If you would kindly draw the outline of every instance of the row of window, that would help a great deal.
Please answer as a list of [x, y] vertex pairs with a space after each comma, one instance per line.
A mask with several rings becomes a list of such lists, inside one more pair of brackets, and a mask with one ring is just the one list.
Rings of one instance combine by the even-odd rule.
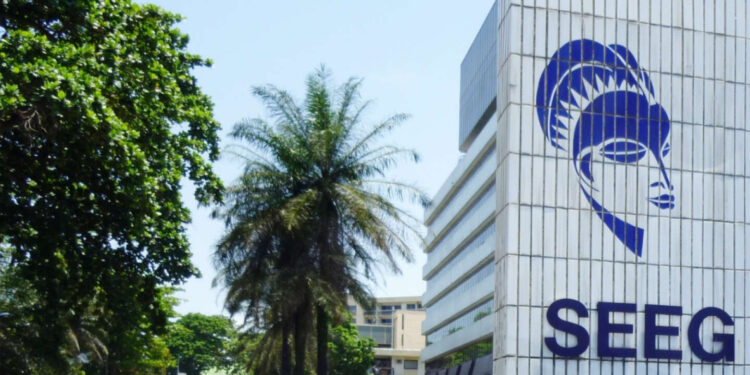
[[457, 298], [470, 289], [488, 278], [494, 276], [494, 263], [490, 261], [476, 272], [443, 296], [435, 303], [427, 308], [427, 315], [436, 314], [440, 311], [451, 308], [450, 305], [455, 303]]
[[378, 346], [390, 346], [392, 343], [392, 327], [371, 326], [363, 325], [358, 325], [357, 328], [360, 337], [365, 337], [373, 339]]
[[471, 175], [467, 178], [456, 192], [448, 198], [449, 200], [437, 215], [430, 225], [430, 231], [441, 231], [450, 220], [453, 219], [452, 214], [459, 211], [463, 207], [460, 205], [467, 204], [466, 200], [476, 193], [476, 189], [485, 181], [481, 181], [488, 177], [486, 173], [482, 173], [485, 169], [492, 168], [496, 164], [497, 152], [497, 148], [494, 146], [482, 156], [477, 157], [482, 159], [475, 168], [470, 171]]
[[404, 369], [418, 369], [418, 361], [416, 360], [404, 360]]
[[[375, 358], [373, 366], [378, 369], [381, 371], [376, 373], [380, 374], [383, 373], [393, 373], [391, 372], [387, 372], [393, 370], [391, 369], [392, 363], [391, 364], [392, 358]], [[418, 369], [418, 360], [403, 360], [403, 368], [407, 370], [414, 369]], [[402, 362], [401, 360], [398, 360], [398, 364]]]
[[[369, 310], [364, 313], [366, 314], [388, 314], [398, 310], [402, 310], [402, 305], [382, 305], [378, 307], [380, 311], [373, 310]], [[415, 310], [422, 309], [422, 303], [413, 303], [411, 304], [406, 304], [406, 310]], [[357, 308], [355, 305], [349, 305], [348, 308], [349, 312], [356, 315]]]
[[462, 62], [460, 72], [459, 139], [460, 150], [465, 151], [471, 143], [471, 136], [477, 131], [476, 126], [486, 112], [488, 107], [494, 106], [498, 86], [497, 63], [498, 26], [497, 1], [488, 14]]
[[[400, 310], [402, 309], [402, 305], [382, 305], [378, 307], [383, 311], [391, 311]], [[410, 304], [406, 304], [406, 309], [408, 310], [412, 310], [421, 309], [422, 307], [421, 303], [414, 303]]]
[[[491, 338], [477, 342], [455, 352], [445, 355], [440, 358], [428, 362], [425, 366], [428, 374], [445, 374], [444, 369], [453, 368], [460, 365], [463, 371], [467, 366], [473, 368], [472, 374], [492, 374], [492, 360], [491, 355], [493, 352], [493, 343]], [[469, 372], [461, 371], [461, 375]], [[451, 375], [457, 372], [450, 372]]]
[[494, 241], [494, 236], [496, 229], [493, 221], [472, 240], [472, 241], [466, 245], [430, 279], [429, 282], [430, 286], [439, 285], [445, 285], [441, 283], [442, 279], [447, 277], [453, 280], [459, 275], [452, 274], [452, 272], [458, 264], [469, 257], [476, 258], [477, 251], [488, 241]]
[[[440, 241], [434, 248], [433, 252], [429, 254], [430, 259], [441, 259], [447, 255], [453, 249], [446, 246], [440, 247], [445, 243], [449, 243], [455, 235], [459, 234], [459, 230], [462, 229], [463, 224], [468, 220], [472, 219], [477, 211], [484, 206], [491, 200], [495, 200], [496, 185], [493, 183], [483, 192], [480, 198], [476, 200], [472, 206], [458, 221]], [[461, 235], [465, 235], [465, 233], [461, 233]]]
[[[392, 324], [392, 319], [380, 319], [380, 324], [387, 325]], [[378, 324], [378, 323], [377, 319], [373, 319], [367, 318], [369, 319], [365, 319], [365, 323], [368, 324]], [[356, 322], [356, 318], [351, 321]]]
[[430, 345], [471, 325], [485, 317], [491, 314], [493, 306], [493, 299], [490, 299], [466, 313], [460, 316], [427, 336], [427, 345]]

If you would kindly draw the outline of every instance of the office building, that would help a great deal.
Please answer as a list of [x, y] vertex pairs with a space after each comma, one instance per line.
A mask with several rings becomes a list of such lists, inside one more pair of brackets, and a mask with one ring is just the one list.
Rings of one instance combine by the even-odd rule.
[[425, 345], [425, 338], [421, 333], [421, 326], [425, 316], [420, 297], [389, 297], [376, 299], [374, 308], [365, 310], [349, 296], [349, 310], [353, 318], [353, 323], [357, 326], [360, 336], [372, 338], [377, 345], [374, 350], [376, 375], [424, 375], [424, 369], [420, 359], [420, 353]]
[[497, 84], [497, 5], [491, 9], [461, 64], [459, 136], [459, 148], [464, 154], [425, 212], [425, 223], [428, 228], [426, 243], [427, 260], [422, 273], [428, 284], [423, 299], [427, 315], [422, 328], [428, 343], [421, 357], [429, 369], [450, 368], [476, 358], [485, 358], [480, 363], [487, 372], [490, 368], [494, 322], [494, 312], [497, 193], [497, 117], [496, 108]]
[[750, 64], [746, 63], [750, 47], [750, 2], [739, 0], [626, 1], [543, 1], [497, 0], [461, 64], [459, 148], [464, 154], [424, 215], [428, 227], [424, 332], [428, 344], [421, 354], [429, 374], [485, 374], [488, 346], [494, 374], [550, 374], [743, 373], [749, 371], [750, 262], [746, 245], [750, 238], [750, 206], [747, 199], [750, 153], [745, 148], [750, 142]]

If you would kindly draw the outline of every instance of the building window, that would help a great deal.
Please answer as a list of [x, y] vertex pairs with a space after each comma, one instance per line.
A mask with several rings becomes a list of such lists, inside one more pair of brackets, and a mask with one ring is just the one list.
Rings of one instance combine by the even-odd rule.
[[392, 306], [390, 305], [382, 305], [381, 308], [381, 310], [386, 311], [390, 311], [392, 310]]
[[[429, 281], [433, 285], [445, 285], [447, 279], [454, 280], [455, 276], [452, 272], [458, 264], [467, 259], [479, 259], [479, 254], [487, 247], [494, 247], [494, 241], [496, 230], [493, 220], [487, 226], [466, 245], [442, 267]], [[448, 284], [453, 283], [450, 280]]]
[[416, 308], [416, 304], [407, 304], [407, 305], [406, 309], [409, 310], [415, 310]]
[[399, 310], [403, 307], [400, 305], [395, 305], [394, 308], [394, 310]]
[[405, 360], [404, 363], [404, 369], [418, 369], [418, 361], [414, 360]]
[[462, 364], [470, 364], [472, 360], [476, 360], [473, 369], [473, 374], [492, 374], [492, 357], [493, 347], [492, 339], [478, 342], [456, 352], [448, 353], [441, 358], [437, 359], [425, 364], [427, 372], [442, 370], [444, 374], [445, 369], [453, 367]]
[[348, 306], [348, 309], [350, 313], [355, 314], [356, 312], [356, 306], [350, 306], [352, 305]]
[[382, 319], [380, 320], [381, 324], [392, 324], [392, 319]]
[[490, 314], [493, 306], [493, 299], [489, 299], [475, 308], [444, 325], [440, 328], [427, 335], [428, 345], [434, 343], [467, 327], [482, 319]]
[[427, 315], [437, 311], [442, 311], [445, 309], [450, 309], [458, 298], [473, 288], [489, 279], [494, 279], [494, 272], [495, 268], [494, 263], [490, 260], [486, 264], [451, 289], [430, 306], [427, 310]]
[[[430, 252], [430, 259], [441, 259], [447, 255], [450, 251], [454, 249], [450, 244], [452, 244], [455, 236], [465, 236], [463, 225], [470, 220], [475, 219], [475, 214], [481, 209], [491, 202], [495, 198], [496, 188], [496, 184], [493, 183], [485, 189], [480, 197], [472, 203], [470, 208], [466, 212], [462, 214], [460, 219], [451, 227], [433, 248], [432, 252]], [[444, 267], [440, 267], [439, 269], [434, 269], [438, 271]], [[429, 260], [427, 264], [431, 264]]]
[[393, 332], [392, 327], [373, 325], [359, 325], [357, 327], [360, 337], [368, 337], [374, 340], [378, 347], [392, 347], [394, 341], [393, 338]]
[[385, 369], [390, 369], [392, 365], [391, 362], [391, 358], [375, 358], [374, 361], [374, 366], [378, 368]]

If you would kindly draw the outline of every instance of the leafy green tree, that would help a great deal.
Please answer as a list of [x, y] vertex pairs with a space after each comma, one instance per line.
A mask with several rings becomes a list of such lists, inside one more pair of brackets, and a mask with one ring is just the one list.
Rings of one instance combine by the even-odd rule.
[[[223, 188], [208, 163], [218, 157], [218, 123], [213, 119], [211, 100], [200, 91], [191, 70], [209, 65], [208, 61], [187, 52], [188, 38], [174, 26], [181, 18], [150, 5], [137, 5], [128, 0], [9, 0], [0, 2], [0, 166], [0, 243], [10, 249], [15, 275], [28, 282], [36, 301], [26, 312], [43, 334], [29, 336], [28, 355], [43, 357], [61, 373], [72, 361], [61, 354], [71, 335], [79, 335], [83, 316], [92, 316], [94, 325], [108, 334], [108, 345], [118, 340], [118, 333], [163, 327], [168, 322], [158, 303], [159, 285], [179, 283], [198, 272], [191, 263], [185, 228], [190, 213], [181, 203], [181, 182], [184, 176], [197, 186], [196, 197], [202, 204], [219, 199]], [[108, 360], [127, 360], [116, 351], [109, 350]]]
[[349, 323], [333, 327], [331, 330], [330, 340], [328, 344], [331, 366], [329, 374], [334, 375], [366, 375], [371, 368], [374, 362], [374, 352], [375, 342], [370, 338], [366, 338], [360, 337], [356, 328], [353, 324]]
[[235, 329], [231, 320], [222, 316], [208, 316], [196, 313], [192, 313], [183, 316], [171, 326], [165, 340], [172, 354], [177, 360], [180, 371], [192, 375], [199, 375], [204, 371], [211, 368], [229, 369], [233, 364], [231, 345], [236, 335]]
[[[264, 328], [281, 338], [282, 375], [286, 375], [287, 343], [293, 332], [283, 322], [294, 321], [295, 353], [303, 357], [298, 346], [307, 344], [306, 335], [315, 326], [317, 346], [317, 374], [328, 374], [327, 348], [329, 323], [344, 321], [347, 292], [367, 307], [371, 301], [370, 294], [362, 283], [361, 277], [373, 279], [373, 266], [382, 261], [398, 272], [397, 258], [412, 260], [408, 237], [418, 237], [418, 220], [395, 205], [391, 199], [411, 198], [424, 205], [427, 201], [425, 195], [413, 186], [384, 178], [386, 171], [403, 159], [418, 161], [418, 156], [412, 151], [388, 145], [379, 145], [374, 142], [407, 118], [401, 113], [371, 127], [364, 127], [360, 121], [367, 104], [359, 101], [360, 79], [350, 79], [337, 89], [329, 87], [328, 72], [323, 67], [308, 77], [306, 99], [301, 107], [288, 93], [273, 86], [257, 87], [253, 92], [264, 101], [272, 116], [273, 125], [260, 118], [237, 124], [232, 133], [233, 138], [248, 143], [237, 152], [247, 159], [240, 181], [226, 190], [227, 204], [217, 211], [217, 216], [225, 220], [228, 230], [218, 247], [216, 257], [221, 280], [229, 288], [228, 301], [230, 309], [245, 306], [249, 314], [264, 323]], [[299, 299], [279, 298], [290, 286]], [[295, 365], [299, 369], [304, 358], [296, 358]], [[314, 325], [308, 320], [315, 317]]]
[[152, 374], [157, 375], [162, 375], [166, 374], [167, 369], [174, 367], [176, 365], [176, 361], [172, 355], [163, 338], [155, 336], [147, 346], [144, 358], [141, 360], [137, 371], [133, 372], [134, 375], [147, 375]]
[[[173, 367], [174, 360], [160, 336], [148, 333], [154, 331], [148, 327], [149, 322], [144, 318], [141, 326], [120, 333], [115, 337], [110, 333], [104, 331], [95, 317], [95, 310], [89, 309], [76, 325], [67, 327], [66, 339], [60, 349], [64, 356], [71, 359], [71, 372], [83, 371], [90, 375], [107, 373], [112, 374], [125, 373], [133, 375], [163, 375], [167, 368]], [[8, 263], [7, 252], [0, 246], [0, 374], [40, 374], [59, 373], [61, 370], [50, 367], [45, 358], [29, 348], [35, 341], [43, 338], [44, 333], [37, 322], [30, 318], [30, 314], [37, 299], [29, 282], [17, 276], [17, 270]], [[161, 288], [157, 299], [161, 310], [171, 313], [176, 301], [170, 288]], [[95, 309], [96, 304], [92, 302], [91, 307]]]
[[[120, 374], [146, 375], [155, 374], [163, 375], [175, 362], [163, 338], [168, 333], [166, 325], [160, 323], [154, 323], [146, 312], [141, 312], [141, 316], [137, 317], [138, 325], [130, 327], [123, 324], [112, 324], [105, 326], [109, 329], [103, 335], [109, 354], [106, 359], [105, 366], [99, 366], [96, 362], [86, 368], [88, 374], [99, 374], [103, 375]], [[173, 318], [177, 315], [173, 308], [178, 304], [178, 300], [173, 294], [176, 289], [162, 287], [157, 290], [156, 299], [152, 310], [161, 312], [164, 319]]]
[[29, 374], [37, 368], [36, 361], [32, 354], [25, 348], [37, 338], [33, 337], [39, 332], [38, 325], [28, 317], [27, 312], [31, 310], [37, 301], [37, 297], [26, 280], [18, 276], [14, 269], [10, 267], [10, 257], [9, 250], [0, 245], [0, 374]]

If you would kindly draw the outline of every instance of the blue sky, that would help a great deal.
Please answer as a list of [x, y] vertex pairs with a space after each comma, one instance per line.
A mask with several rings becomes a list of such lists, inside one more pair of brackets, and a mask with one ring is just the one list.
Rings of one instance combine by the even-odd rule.
[[[333, 82], [341, 82], [351, 76], [364, 77], [363, 98], [374, 101], [365, 118], [366, 122], [375, 123], [395, 113], [406, 112], [413, 117], [384, 141], [417, 150], [423, 158], [419, 164], [403, 164], [394, 169], [390, 177], [415, 184], [433, 196], [457, 162], [459, 70], [461, 60], [492, 4], [492, 0], [450, 1], [403, 0], [357, 1], [347, 0], [325, 1], [158, 0], [149, 2], [186, 17], [178, 27], [190, 36], [190, 51], [212, 59], [213, 67], [196, 71], [200, 86], [214, 99], [216, 117], [222, 125], [222, 147], [231, 142], [225, 135], [236, 122], [245, 118], [265, 117], [264, 107], [249, 93], [252, 86], [270, 83], [289, 91], [297, 98], [304, 96], [304, 78], [322, 63], [333, 72]], [[188, 227], [194, 262], [204, 276], [184, 283], [178, 312], [217, 314], [223, 310], [221, 289], [211, 287], [215, 272], [210, 259], [214, 246], [224, 229], [222, 223], [210, 218], [210, 208], [197, 208], [190, 185], [183, 190], [187, 204], [192, 211], [193, 221]], [[415, 262], [408, 264], [401, 262], [402, 274], [397, 277], [384, 268], [373, 290], [376, 296], [421, 295], [425, 287], [420, 274], [426, 258], [421, 248], [414, 247]], [[241, 161], [228, 156], [216, 163], [216, 171], [228, 185], [236, 178], [241, 167]], [[422, 209], [411, 205], [410, 210], [422, 218]]]

